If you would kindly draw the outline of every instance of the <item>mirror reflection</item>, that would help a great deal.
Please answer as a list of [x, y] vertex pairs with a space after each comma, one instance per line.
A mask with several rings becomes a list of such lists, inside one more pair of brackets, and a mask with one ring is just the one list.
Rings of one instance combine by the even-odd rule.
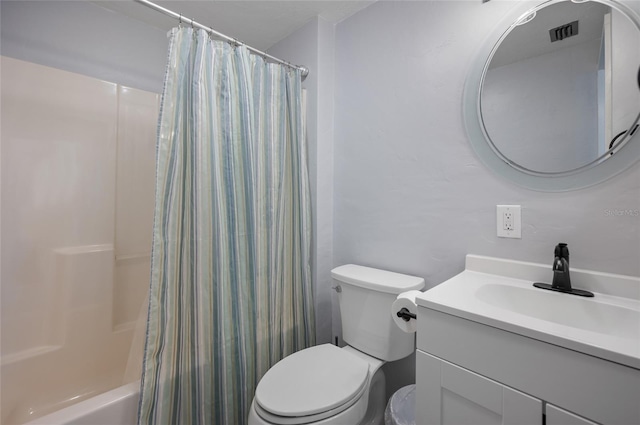
[[551, 2], [524, 15], [494, 50], [486, 69], [480, 95], [481, 116], [486, 132], [496, 151], [505, 160], [518, 168], [538, 173], [561, 173], [604, 161], [619, 150], [637, 131], [640, 112], [640, 90], [638, 86], [638, 75], [640, 64], [640, 32], [633, 21], [616, 9], [595, 1], [577, 2]]

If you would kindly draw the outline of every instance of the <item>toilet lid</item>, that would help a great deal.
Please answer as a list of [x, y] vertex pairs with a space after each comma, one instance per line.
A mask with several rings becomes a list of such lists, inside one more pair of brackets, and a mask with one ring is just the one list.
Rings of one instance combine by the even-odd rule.
[[266, 411], [275, 415], [289, 417], [309, 416], [328, 411], [344, 405], [360, 394], [368, 379], [369, 363], [344, 350], [330, 344], [324, 344], [299, 351], [287, 357], [276, 364], [266, 373], [257, 386], [255, 397], [255, 402]]

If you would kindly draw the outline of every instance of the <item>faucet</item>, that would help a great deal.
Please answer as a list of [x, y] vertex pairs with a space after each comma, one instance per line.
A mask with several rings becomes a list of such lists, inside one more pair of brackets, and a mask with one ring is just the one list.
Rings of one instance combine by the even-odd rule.
[[552, 287], [564, 291], [568, 291], [572, 290], [569, 269], [569, 251], [566, 243], [559, 243], [555, 248], [555, 256], [552, 268], [553, 274]]
[[543, 283], [537, 282], [532, 285], [535, 287], [559, 292], [588, 297], [593, 297], [594, 293], [584, 290], [572, 288], [569, 270], [569, 251], [566, 243], [559, 243], [555, 248], [554, 253], [555, 257], [552, 265], [553, 275], [552, 284]]

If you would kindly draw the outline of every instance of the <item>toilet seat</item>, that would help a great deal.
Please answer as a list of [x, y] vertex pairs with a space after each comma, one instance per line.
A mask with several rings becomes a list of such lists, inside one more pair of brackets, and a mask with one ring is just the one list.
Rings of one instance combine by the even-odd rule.
[[325, 344], [302, 350], [287, 357], [276, 364], [262, 378], [256, 390], [254, 406], [257, 414], [268, 422], [286, 425], [304, 424], [321, 420], [339, 414], [356, 403], [366, 391], [370, 376], [368, 362], [345, 350], [329, 344]]

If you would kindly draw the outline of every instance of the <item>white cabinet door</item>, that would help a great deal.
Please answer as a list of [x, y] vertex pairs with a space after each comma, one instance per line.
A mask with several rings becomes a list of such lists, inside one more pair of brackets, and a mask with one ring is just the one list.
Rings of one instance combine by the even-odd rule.
[[424, 425], [542, 425], [542, 402], [538, 399], [534, 398], [467, 370], [418, 350], [416, 358], [416, 378], [417, 382], [416, 395], [416, 423]]
[[560, 408], [553, 405], [546, 403], [546, 425], [597, 425], [596, 423], [579, 416], [573, 414]]

